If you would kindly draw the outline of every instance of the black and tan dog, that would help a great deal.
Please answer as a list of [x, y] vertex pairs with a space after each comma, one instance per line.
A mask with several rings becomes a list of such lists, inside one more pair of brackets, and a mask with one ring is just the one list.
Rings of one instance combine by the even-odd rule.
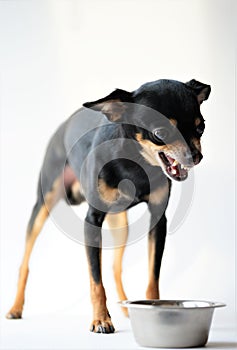
[[168, 202], [172, 180], [182, 181], [187, 178], [189, 169], [200, 162], [202, 158], [200, 140], [205, 126], [203, 117], [200, 111], [200, 105], [210, 94], [210, 86], [193, 80], [187, 83], [170, 80], [160, 80], [145, 84], [133, 92], [117, 89], [108, 96], [97, 101], [88, 103], [60, 126], [50, 141], [42, 167], [38, 186], [37, 199], [28, 225], [25, 251], [20, 271], [16, 298], [13, 306], [7, 315], [9, 319], [22, 318], [25, 290], [29, 270], [28, 268], [30, 255], [37, 236], [50, 212], [60, 199], [65, 199], [68, 204], [78, 204], [86, 200], [89, 206], [84, 225], [84, 233], [90, 274], [91, 296], [93, 307], [93, 320], [90, 331], [102, 333], [113, 333], [114, 329], [106, 303], [106, 296], [101, 277], [101, 250], [102, 244], [101, 229], [105, 216], [111, 229], [116, 229], [115, 240], [119, 242], [120, 247], [115, 250], [115, 278], [120, 300], [126, 299], [121, 279], [122, 258], [128, 233], [126, 210], [141, 202], [147, 202], [151, 217], [149, 239], [149, 282], [147, 290], [147, 299], [159, 299], [159, 275], [166, 234], [166, 219], [165, 212]]

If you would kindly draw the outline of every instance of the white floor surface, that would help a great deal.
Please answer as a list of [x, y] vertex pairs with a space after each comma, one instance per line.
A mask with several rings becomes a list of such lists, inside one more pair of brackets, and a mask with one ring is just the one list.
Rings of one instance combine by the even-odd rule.
[[[145, 349], [136, 344], [131, 330], [130, 321], [121, 315], [113, 320], [117, 330], [114, 334], [95, 334], [88, 331], [88, 327], [90, 323], [90, 317], [79, 315], [52, 314], [50, 315], [30, 315], [21, 320], [7, 320], [1, 317], [0, 322], [1, 327], [0, 334], [0, 350], [10, 350], [57, 349], [65, 350], [76, 349], [134, 349]], [[210, 333], [208, 342], [206, 348], [215, 349], [237, 349], [237, 339], [236, 330], [232, 329], [217, 329], [213, 328]]]

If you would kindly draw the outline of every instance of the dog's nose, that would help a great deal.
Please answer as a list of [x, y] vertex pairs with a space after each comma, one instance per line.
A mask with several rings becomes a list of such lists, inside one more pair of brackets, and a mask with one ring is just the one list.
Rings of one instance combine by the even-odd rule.
[[203, 156], [200, 151], [199, 151], [196, 149], [191, 152], [191, 153], [194, 165], [197, 165], [202, 160]]

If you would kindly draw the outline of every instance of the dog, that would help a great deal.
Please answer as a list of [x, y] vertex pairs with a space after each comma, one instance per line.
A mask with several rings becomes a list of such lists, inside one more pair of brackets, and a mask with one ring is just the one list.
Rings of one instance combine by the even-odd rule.
[[132, 92], [117, 89], [107, 96], [96, 101], [86, 103], [58, 128], [49, 143], [40, 173], [36, 203], [32, 211], [27, 230], [25, 250], [20, 270], [16, 298], [13, 306], [5, 317], [9, 319], [17, 319], [22, 317], [26, 284], [29, 271], [29, 261], [33, 246], [46, 219], [60, 199], [64, 199], [71, 206], [87, 201], [88, 209], [84, 224], [84, 237], [89, 268], [91, 297], [93, 309], [93, 320], [89, 330], [98, 333], [111, 333], [115, 331], [106, 303], [106, 295], [101, 276], [101, 250], [102, 244], [101, 227], [106, 218], [111, 229], [119, 234], [119, 246], [115, 251], [114, 275], [120, 300], [127, 299], [123, 288], [121, 276], [123, 254], [128, 234], [127, 210], [141, 202], [147, 203], [151, 216], [148, 236], [149, 258], [149, 281], [146, 294], [147, 299], [159, 299], [159, 274], [165, 242], [167, 221], [165, 213], [170, 194], [172, 180], [183, 181], [187, 178], [189, 169], [201, 162], [202, 156], [200, 140], [205, 128], [205, 122], [200, 110], [201, 103], [209, 97], [211, 87], [193, 79], [186, 83], [165, 79], [147, 83]]

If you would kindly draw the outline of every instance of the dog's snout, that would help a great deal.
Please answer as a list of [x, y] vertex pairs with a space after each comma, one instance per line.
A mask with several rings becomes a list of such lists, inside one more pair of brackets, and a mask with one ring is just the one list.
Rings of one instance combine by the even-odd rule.
[[183, 155], [186, 161], [187, 165], [191, 166], [196, 165], [201, 161], [203, 157], [200, 151], [196, 149], [191, 149], [188, 153], [188, 151], [183, 152]]
[[197, 165], [202, 160], [203, 156], [199, 150], [195, 149], [194, 150], [193, 149], [191, 153], [192, 157], [192, 158], [194, 165]]
[[183, 154], [185, 165], [190, 166], [194, 165], [193, 164], [193, 157], [191, 152], [189, 151], [183, 151]]

